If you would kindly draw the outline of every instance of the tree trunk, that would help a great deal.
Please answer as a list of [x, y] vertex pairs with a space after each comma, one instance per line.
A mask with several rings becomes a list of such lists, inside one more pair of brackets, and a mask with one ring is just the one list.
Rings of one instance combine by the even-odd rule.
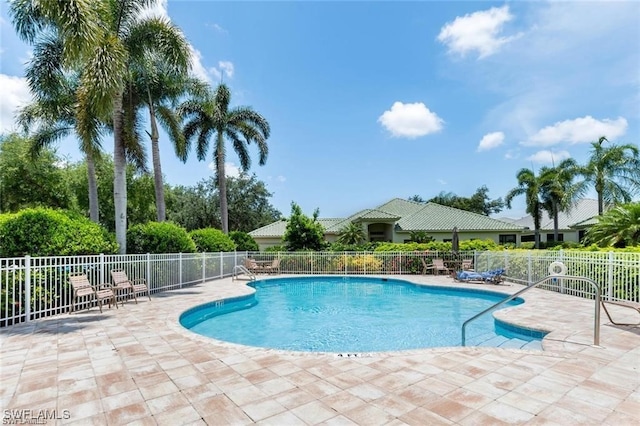
[[221, 221], [222, 229], [223, 233], [228, 234], [228, 209], [226, 185], [225, 164], [224, 137], [222, 132], [218, 130], [217, 137], [217, 144], [215, 153], [216, 155], [216, 168], [218, 175], [218, 188], [220, 201]]
[[558, 218], [559, 214], [557, 204], [555, 201], [553, 204], [553, 209], [554, 229], [554, 243], [558, 242], [559, 233], [558, 228], [559, 227]]
[[152, 156], [154, 175], [154, 183], [157, 218], [158, 223], [166, 220], [166, 209], [164, 195], [163, 179], [161, 165], [158, 139], [159, 141], [159, 135], [154, 106], [150, 94], [148, 94], [149, 98], [149, 109], [150, 117], [151, 135], [150, 133], [152, 152]]
[[93, 153], [87, 151], [86, 155], [87, 171], [88, 179], [90, 219], [95, 223], [99, 223], [99, 206], [97, 184], [97, 180], [95, 166], [95, 162], [93, 157]]
[[113, 121], [114, 143], [114, 195], [115, 221], [116, 241], [119, 245], [118, 254], [126, 254], [127, 210], [126, 164], [125, 146], [123, 139], [123, 128], [122, 91], [118, 91], [113, 102]]

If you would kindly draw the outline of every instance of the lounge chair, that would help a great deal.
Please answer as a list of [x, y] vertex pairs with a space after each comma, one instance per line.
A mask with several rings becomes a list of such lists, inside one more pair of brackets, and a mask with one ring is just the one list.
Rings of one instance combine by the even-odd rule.
[[79, 298], [88, 297], [85, 303], [87, 303], [87, 311], [90, 307], [90, 302], [95, 300], [99, 307], [101, 314], [104, 301], [107, 301], [110, 309], [112, 301], [117, 309], [117, 305], [115, 295], [109, 284], [103, 284], [94, 288], [91, 284], [86, 274], [83, 273], [79, 274], [71, 274], [69, 278], [73, 291], [73, 295], [71, 304], [70, 313], [75, 312], [75, 306]]
[[137, 293], [146, 293], [150, 301], [151, 300], [149, 288], [145, 279], [138, 279], [130, 280], [124, 270], [116, 269], [111, 271], [111, 275], [113, 283], [113, 288], [117, 298], [121, 296], [124, 292], [124, 299], [126, 299], [132, 296], [137, 304]]
[[606, 304], [612, 304], [610, 305], [620, 306], [631, 309], [636, 310], [640, 315], [640, 303], [638, 303], [627, 301], [607, 301], [601, 300], [601, 304], [609, 320], [613, 324], [618, 325], [631, 326], [640, 325], [640, 322], [634, 323], [623, 323], [615, 322], [612, 318], [609, 312], [606, 307]]
[[497, 269], [479, 273], [472, 271], [465, 271], [457, 272], [454, 277], [455, 280], [461, 282], [478, 282], [485, 283], [498, 284], [503, 281], [502, 276], [504, 273], [504, 269]]
[[433, 274], [439, 275], [442, 270], [446, 274], [450, 274], [451, 270], [445, 266], [443, 259], [439, 258], [432, 259], [432, 264], [430, 265], [427, 264], [424, 258], [420, 258], [423, 265], [423, 274], [427, 274], [427, 271], [432, 271], [432, 275]]

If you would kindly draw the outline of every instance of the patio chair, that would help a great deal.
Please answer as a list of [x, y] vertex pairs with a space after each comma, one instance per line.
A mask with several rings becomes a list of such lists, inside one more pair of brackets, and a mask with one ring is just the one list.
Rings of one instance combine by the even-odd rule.
[[246, 258], [244, 264], [245, 268], [251, 272], [255, 274], [256, 273], [260, 273], [265, 272], [265, 268], [263, 266], [259, 265], [258, 264], [256, 260], [251, 258]]
[[504, 273], [504, 269], [497, 269], [479, 273], [472, 271], [461, 271], [456, 273], [454, 277], [455, 280], [461, 282], [475, 282], [497, 284], [501, 283], [503, 281], [502, 277]]
[[609, 304], [622, 307], [629, 308], [634, 310], [640, 314], [640, 303], [638, 303], [627, 301], [607, 301], [601, 300], [601, 304], [610, 322], [615, 325], [632, 326], [640, 325], [640, 322], [632, 323], [623, 323], [615, 322], [612, 318], [609, 312], [606, 307], [606, 304]]
[[137, 304], [137, 293], [146, 293], [150, 301], [151, 300], [149, 288], [145, 279], [138, 279], [130, 280], [124, 270], [120, 269], [110, 270], [113, 283], [113, 288], [116, 295], [116, 299], [123, 294], [125, 296], [122, 302], [124, 305], [124, 300], [132, 296]]
[[89, 279], [85, 273], [78, 274], [70, 274], [69, 279], [73, 290], [73, 294], [71, 303], [70, 314], [75, 311], [75, 306], [79, 299], [86, 297], [89, 299], [85, 302], [87, 305], [87, 310], [91, 307], [90, 302], [95, 300], [99, 307], [101, 314], [104, 301], [107, 301], [110, 309], [112, 301], [117, 309], [117, 305], [115, 295], [109, 284], [103, 284], [94, 288], [90, 283]]
[[272, 262], [271, 265], [267, 265], [263, 267], [264, 271], [268, 273], [273, 273], [275, 274], [280, 272], [280, 259], [275, 258]]
[[451, 270], [445, 266], [443, 259], [439, 258], [432, 259], [432, 264], [430, 265], [427, 264], [424, 258], [420, 258], [423, 265], [423, 274], [426, 275], [427, 271], [432, 271], [432, 274], [437, 274], [438, 276], [442, 270], [446, 274], [450, 274]]
[[473, 266], [473, 260], [471, 259], [463, 259], [462, 262], [462, 270], [465, 271], [474, 271]]

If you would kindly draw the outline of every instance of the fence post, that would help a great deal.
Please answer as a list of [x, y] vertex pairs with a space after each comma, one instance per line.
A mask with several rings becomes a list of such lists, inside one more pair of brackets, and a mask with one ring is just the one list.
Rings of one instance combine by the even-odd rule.
[[28, 322], [31, 320], [31, 258], [28, 254], [25, 257], [25, 296], [26, 300], [25, 313], [26, 317], [25, 321]]
[[608, 262], [608, 266], [607, 289], [607, 301], [611, 301], [613, 297], [613, 287], [614, 273], [613, 269], [614, 257], [614, 253], [611, 251], [609, 251]]
[[532, 265], [531, 252], [529, 249], [528, 254], [528, 265], [527, 280], [527, 284], [528, 286], [532, 284]]
[[204, 283], [206, 280], [206, 253], [204, 250], [202, 253], [202, 282]]
[[107, 282], [105, 272], [105, 257], [104, 253], [100, 253], [99, 257], [100, 269], [100, 283], [104, 283]]
[[400, 252], [399, 257], [399, 273], [401, 276], [403, 272], [402, 271], [403, 260], [402, 259], [402, 252]]
[[150, 253], [147, 253], [146, 256], [147, 263], [146, 272], [146, 282], [149, 287], [150, 291], [153, 284], [151, 282], [151, 264]]
[[313, 252], [310, 252], [310, 272], [313, 276], [314, 272], [314, 256]]
[[182, 254], [180, 251], [179, 256], [179, 288], [182, 288], [182, 281], [183, 283], [182, 276]]
[[224, 277], [224, 272], [223, 268], [224, 268], [223, 256], [223, 252], [219, 252], [220, 260], [220, 278]]

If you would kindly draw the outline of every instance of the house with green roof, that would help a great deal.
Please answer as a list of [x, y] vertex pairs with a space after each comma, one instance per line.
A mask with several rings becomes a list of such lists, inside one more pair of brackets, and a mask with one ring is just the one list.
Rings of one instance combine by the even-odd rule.
[[[336, 242], [341, 231], [350, 223], [357, 223], [362, 226], [368, 241], [377, 241], [403, 243], [410, 241], [412, 232], [423, 231], [437, 241], [451, 241], [453, 228], [457, 227], [460, 240], [479, 239], [491, 239], [500, 244], [511, 243], [520, 244], [520, 235], [527, 230], [524, 226], [478, 214], [433, 203], [419, 203], [398, 198], [393, 199], [375, 208], [359, 211], [346, 218], [318, 218], [325, 230], [325, 239], [329, 242]], [[285, 232], [287, 220], [283, 219], [250, 232], [262, 250], [268, 247], [282, 244], [282, 238]]]

